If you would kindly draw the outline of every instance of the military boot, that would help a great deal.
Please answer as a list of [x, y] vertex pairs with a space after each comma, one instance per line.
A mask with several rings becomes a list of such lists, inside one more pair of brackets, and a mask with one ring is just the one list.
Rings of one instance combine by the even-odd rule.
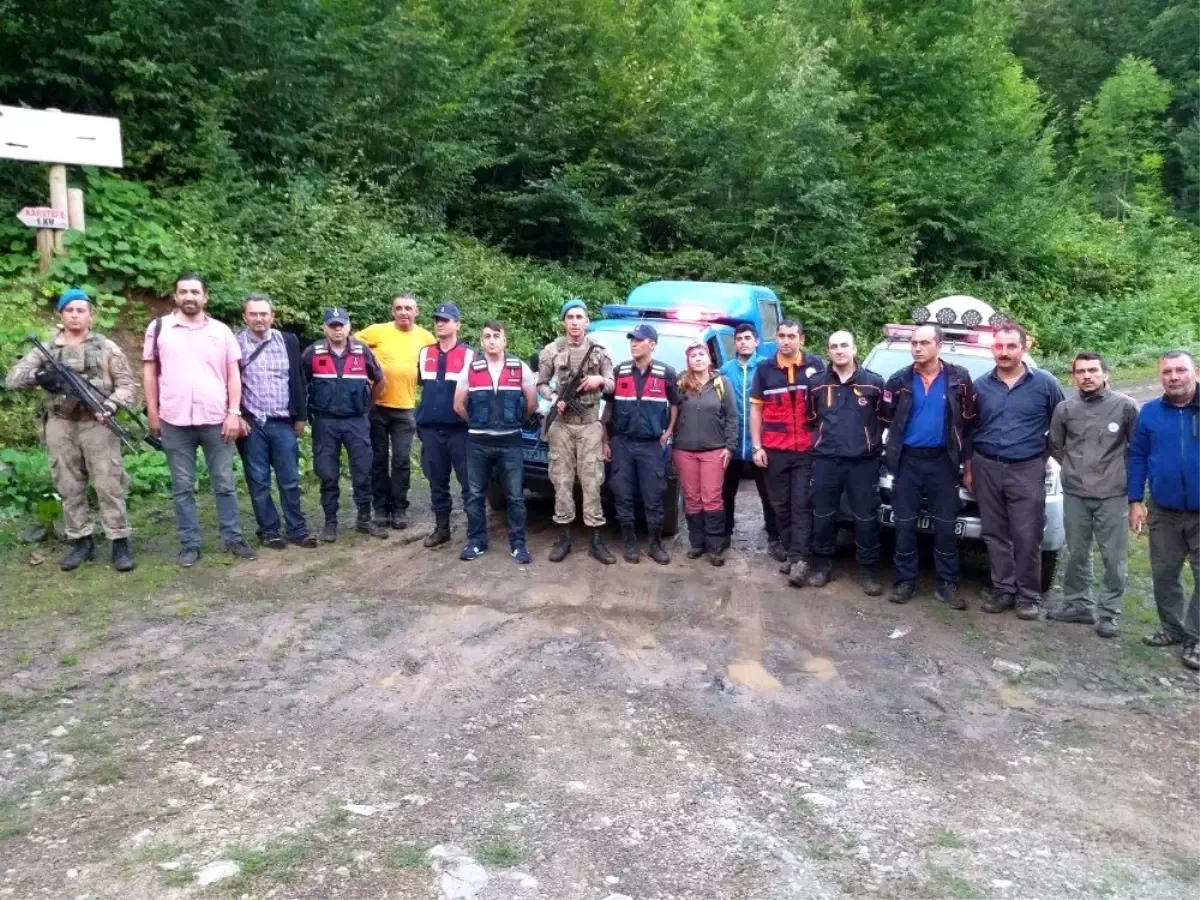
[[685, 555], [689, 559], [696, 559], [704, 554], [705, 546], [705, 522], [703, 514], [687, 514], [686, 519], [689, 537], [689, 548]]
[[355, 526], [356, 531], [376, 538], [385, 539], [389, 537], [389, 533], [385, 526], [381, 525], [371, 518], [370, 505], [364, 507], [359, 509]]
[[60, 564], [62, 571], [70, 571], [78, 568], [81, 564], [94, 558], [94, 545], [93, 538], [89, 535], [75, 540], [72, 550], [61, 560]]
[[868, 565], [862, 565], [859, 569], [858, 583], [864, 594], [871, 597], [880, 596], [883, 592], [883, 586], [878, 580], [875, 567]]
[[119, 572], [125, 572], [132, 571], [136, 566], [129, 543], [128, 538], [118, 538], [111, 541], [111, 559], [114, 569]]
[[571, 548], [570, 525], [562, 525], [559, 529], [559, 535], [549, 554], [549, 561], [556, 563], [563, 561], [569, 553]]
[[725, 541], [724, 530], [725, 516], [723, 511], [703, 513], [704, 518], [706, 537], [706, 547], [710, 564], [714, 566], [724, 566], [724, 559]]
[[648, 552], [648, 556], [655, 562], [661, 565], [667, 565], [670, 561], [670, 557], [665, 547], [662, 542], [662, 528], [651, 528]]
[[632, 523], [621, 523], [622, 540], [624, 548], [623, 553], [623, 558], [628, 562], [636, 564], [640, 562], [640, 554], [637, 543], [635, 527]]
[[423, 540], [423, 546], [427, 548], [431, 548], [439, 546], [450, 541], [451, 537], [451, 533], [448, 514], [437, 514], [435, 528], [433, 532]]
[[591, 534], [589, 544], [589, 554], [598, 561], [606, 565], [614, 564], [616, 560], [607, 548], [603, 541], [600, 528], [591, 528]]

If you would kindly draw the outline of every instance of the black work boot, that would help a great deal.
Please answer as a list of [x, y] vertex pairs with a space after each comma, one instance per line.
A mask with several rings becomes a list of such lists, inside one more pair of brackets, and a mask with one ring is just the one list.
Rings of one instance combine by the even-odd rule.
[[423, 540], [423, 546], [427, 548], [432, 548], [451, 541], [451, 533], [448, 514], [443, 515], [439, 514], [436, 518], [435, 530]]
[[807, 582], [807, 586], [816, 587], [824, 587], [830, 581], [832, 562], [828, 557], [819, 557], [814, 560]]
[[72, 550], [61, 560], [60, 564], [62, 571], [70, 571], [78, 568], [81, 564], [94, 558], [94, 544], [91, 535], [75, 539]]
[[369, 505], [359, 509], [355, 526], [355, 530], [359, 532], [376, 538], [385, 539], [389, 537], [389, 533], [386, 527], [372, 519]]
[[713, 512], [703, 513], [705, 522], [706, 536], [706, 547], [710, 564], [714, 566], [724, 566], [725, 537], [724, 532], [725, 516], [723, 511]]
[[114, 569], [119, 572], [125, 572], [132, 571], [136, 566], [127, 537], [111, 540], [111, 559]]
[[571, 548], [570, 525], [562, 525], [559, 529], [559, 535], [549, 554], [549, 561], [556, 563], [563, 561], [569, 553]]
[[895, 584], [892, 593], [889, 598], [890, 602], [898, 604], [906, 604], [913, 598], [914, 592], [914, 583], [901, 581]]
[[665, 547], [662, 542], [662, 528], [651, 528], [647, 555], [655, 562], [660, 565], [667, 565], [670, 561], [670, 557]]
[[767, 551], [770, 556], [778, 562], [785, 563], [788, 561], [788, 554], [781, 541], [778, 537], [768, 537]]
[[865, 565], [860, 567], [859, 572], [858, 582], [865, 595], [873, 597], [880, 596], [883, 592], [883, 586], [878, 580], [874, 566], [869, 566]]
[[635, 528], [632, 523], [621, 523], [622, 538], [624, 547], [623, 558], [628, 562], [636, 564], [640, 562], [640, 554], [638, 549]]
[[326, 543], [332, 543], [337, 540], [338, 528], [337, 522], [332, 520], [326, 520], [322, 529], [321, 536], [321, 540]]
[[616, 560], [612, 555], [605, 545], [603, 541], [600, 528], [596, 527], [590, 529], [589, 554], [598, 561], [606, 565], [614, 564]]
[[966, 602], [958, 592], [957, 585], [949, 582], [941, 581], [938, 585], [935, 591], [935, 598], [940, 602], [953, 609], [960, 610], [965, 610], [967, 606]]
[[705, 540], [705, 524], [703, 514], [689, 514], [685, 516], [688, 528], [689, 540], [689, 548], [685, 555], [689, 559], [696, 559], [704, 554]]

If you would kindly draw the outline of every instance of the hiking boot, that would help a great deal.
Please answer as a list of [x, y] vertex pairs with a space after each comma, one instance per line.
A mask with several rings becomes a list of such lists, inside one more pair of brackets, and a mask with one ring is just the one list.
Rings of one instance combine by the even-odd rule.
[[889, 597], [889, 602], [897, 604], [906, 604], [914, 597], [914, 584], [909, 582], [899, 582], [894, 585], [892, 593]]
[[389, 537], [386, 527], [369, 518], [360, 518], [356, 521], [355, 530], [360, 533], [373, 537], [381, 539], [385, 539]]
[[559, 529], [559, 535], [548, 556], [549, 561], [556, 563], [562, 562], [570, 552], [571, 546], [570, 526], [566, 525], [562, 525]]
[[282, 537], [277, 536], [260, 538], [261, 545], [271, 550], [281, 551], [286, 549], [287, 544]]
[[317, 548], [318, 544], [317, 539], [311, 535], [304, 535], [303, 537], [297, 538], [289, 538], [288, 542], [296, 546], [307, 549]]
[[1020, 599], [1016, 605], [1016, 616], [1020, 619], [1028, 621], [1037, 620], [1041, 614], [1041, 604], [1039, 600]]
[[187, 568], [193, 567], [199, 561], [201, 554], [199, 548], [191, 547], [183, 547], [180, 551], [177, 557], [177, 562], [180, 567]]
[[610, 565], [615, 563], [615, 559], [605, 545], [602, 538], [601, 531], [599, 527], [590, 528], [589, 553], [594, 559], [606, 565]]
[[406, 512], [392, 512], [388, 517], [390, 527], [395, 530], [405, 530], [408, 526], [408, 522]]
[[437, 517], [434, 531], [423, 540], [423, 546], [427, 548], [433, 548], [450, 541], [451, 537], [451, 532], [449, 522], [449, 515]]
[[640, 562], [640, 554], [638, 549], [635, 529], [633, 523], [621, 523], [622, 538], [624, 547], [623, 557], [627, 562], [635, 564]]
[[858, 583], [864, 594], [871, 597], [880, 596], [883, 592], [883, 585], [878, 581], [874, 566], [860, 566], [858, 579]]
[[1016, 596], [1013, 594], [1009, 594], [993, 591], [988, 599], [984, 601], [981, 606], [982, 612], [995, 614], [1002, 613], [1016, 606]]
[[686, 553], [686, 557], [692, 560], [697, 559], [704, 554], [705, 536], [705, 522], [703, 514], [689, 514], [685, 516], [688, 529], [689, 547]]
[[655, 562], [660, 565], [667, 565], [670, 561], [670, 557], [665, 547], [662, 542], [662, 533], [661, 528], [651, 528], [649, 544], [647, 555]]
[[1078, 601], [1067, 601], [1047, 613], [1046, 619], [1065, 623], [1092, 624], [1096, 621], [1091, 607]]
[[76, 569], [85, 562], [94, 560], [94, 541], [91, 535], [75, 539], [71, 550], [60, 562], [60, 566], [63, 571], [70, 571]]
[[807, 561], [803, 560], [798, 560], [790, 565], [788, 575], [788, 580], [789, 584], [795, 587], [800, 588], [805, 586], [810, 576], [810, 567]]
[[705, 532], [705, 544], [710, 564], [714, 566], [723, 566], [725, 561], [723, 555], [726, 544], [724, 532], [725, 520], [725, 515], [723, 511], [710, 511], [703, 513]]
[[337, 540], [338, 530], [338, 526], [336, 522], [327, 520], [324, 524], [321, 534], [321, 541], [328, 543], [332, 543]]
[[956, 584], [943, 581], [939, 583], [935, 591], [935, 598], [940, 602], [953, 609], [960, 610], [964, 610], [968, 607], [966, 601], [959, 595]]
[[137, 568], [134, 560], [128, 538], [118, 538], [111, 541], [111, 561], [115, 570], [119, 572], [127, 572]]
[[831, 561], [822, 559], [813, 566], [807, 580], [807, 585], [818, 588], [823, 587], [829, 583], [831, 572]]
[[767, 553], [778, 562], [782, 563], [787, 562], [787, 552], [778, 538], [768, 538]]
[[1180, 661], [1184, 667], [1194, 670], [1200, 670], [1200, 643], [1193, 642], [1186, 645], [1182, 651], [1180, 657]]
[[1101, 637], [1106, 638], [1116, 638], [1119, 634], [1119, 629], [1117, 623], [1113, 618], [1103, 617], [1096, 621], [1095, 628], [1096, 633]]
[[225, 549], [240, 559], [250, 561], [258, 559], [257, 554], [249, 544], [243, 539], [239, 538], [231, 542], [225, 544]]

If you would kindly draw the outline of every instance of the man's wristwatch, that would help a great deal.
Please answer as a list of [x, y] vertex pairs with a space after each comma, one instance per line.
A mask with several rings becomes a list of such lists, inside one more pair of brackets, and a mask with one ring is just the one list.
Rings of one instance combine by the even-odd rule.
[[240, 409], [230, 409], [227, 411], [227, 415], [235, 415], [242, 418], [242, 413]]
[[756, 446], [752, 448], [754, 453], [756, 453], [765, 449], [761, 446]]

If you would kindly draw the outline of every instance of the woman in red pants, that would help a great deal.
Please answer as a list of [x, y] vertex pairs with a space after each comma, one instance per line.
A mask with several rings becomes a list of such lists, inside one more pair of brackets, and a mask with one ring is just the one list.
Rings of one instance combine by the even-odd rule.
[[693, 560], [708, 552], [710, 563], [715, 566], [723, 565], [724, 513], [722, 494], [724, 471], [733, 457], [737, 444], [737, 417], [736, 402], [730, 382], [714, 369], [708, 348], [702, 343], [695, 343], [686, 350], [687, 369], [678, 382], [681, 403], [674, 435], [673, 460], [683, 489], [690, 544], [687, 557]]

